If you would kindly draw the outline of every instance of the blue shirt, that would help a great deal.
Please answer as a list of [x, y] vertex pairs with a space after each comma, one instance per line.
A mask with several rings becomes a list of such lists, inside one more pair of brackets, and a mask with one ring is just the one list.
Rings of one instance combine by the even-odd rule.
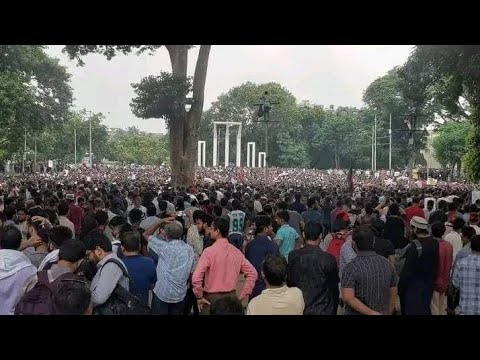
[[288, 256], [291, 251], [294, 250], [296, 241], [299, 237], [299, 236], [296, 230], [287, 224], [283, 224], [277, 232], [276, 237], [277, 241], [280, 242], [279, 248], [280, 250], [280, 254], [288, 260]]
[[322, 215], [319, 211], [310, 209], [309, 210], [302, 212], [301, 215], [305, 223], [310, 222], [317, 222], [322, 223], [323, 216]]
[[168, 303], [179, 303], [184, 299], [187, 291], [187, 286], [190, 275], [193, 271], [195, 257], [193, 248], [182, 240], [165, 240], [161, 239], [156, 236], [152, 236], [149, 241], [148, 248], [158, 255], [158, 262], [156, 270], [157, 276], [157, 281], [153, 291], [156, 296], [162, 301]]
[[[276, 255], [280, 255], [279, 249], [278, 245], [271, 240], [268, 236], [261, 235], [257, 235], [254, 240], [247, 244], [245, 251], [245, 256], [248, 261], [254, 266], [258, 274], [261, 274], [262, 268], [262, 264], [266, 256], [272, 254]], [[261, 276], [258, 276], [253, 290], [251, 295], [250, 300], [260, 294], [264, 290], [267, 288]]]
[[157, 280], [155, 264], [152, 258], [139, 255], [133, 255], [131, 256], [125, 256], [121, 259], [126, 266], [131, 279], [130, 288], [130, 292], [141, 300], [146, 304], [148, 304], [148, 296], [151, 286], [155, 284]]

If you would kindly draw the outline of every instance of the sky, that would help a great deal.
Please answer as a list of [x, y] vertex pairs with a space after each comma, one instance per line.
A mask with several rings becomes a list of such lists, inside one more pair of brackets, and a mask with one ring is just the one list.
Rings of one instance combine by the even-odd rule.
[[[403, 64], [412, 50], [413, 45], [244, 45], [213, 45], [210, 54], [206, 85], [204, 111], [220, 95], [232, 88], [248, 81], [256, 83], [277, 82], [284, 86], [296, 97], [298, 102], [307, 100], [312, 103], [325, 105], [362, 107], [362, 93], [369, 84], [395, 66]], [[140, 82], [143, 77], [165, 71], [172, 71], [167, 51], [163, 48], [159, 49], [155, 55], [118, 55], [110, 61], [99, 55], [89, 55], [84, 58], [85, 66], [79, 68], [75, 61], [71, 61], [61, 52], [63, 45], [51, 45], [47, 50], [48, 54], [60, 59], [60, 63], [66, 66], [72, 75], [71, 84], [74, 94], [76, 108], [80, 109], [85, 108], [94, 112], [102, 112], [106, 117], [106, 126], [124, 128], [134, 125], [143, 131], [159, 133], [165, 133], [165, 122], [160, 119], [138, 119], [132, 113], [129, 105], [134, 94], [131, 84]], [[193, 75], [193, 71], [198, 53], [198, 47], [189, 52], [189, 75]]]

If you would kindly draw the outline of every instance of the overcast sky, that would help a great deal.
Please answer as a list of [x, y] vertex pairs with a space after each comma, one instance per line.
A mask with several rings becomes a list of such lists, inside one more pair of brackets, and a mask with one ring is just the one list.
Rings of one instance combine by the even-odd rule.
[[[286, 87], [299, 101], [309, 100], [315, 104], [362, 107], [362, 93], [371, 82], [395, 66], [400, 65], [406, 60], [413, 46], [409, 45], [297, 45], [293, 46], [279, 45], [274, 46], [246, 45], [214, 45], [211, 50], [205, 92], [205, 110], [221, 94], [247, 81], [258, 83], [277, 82]], [[134, 95], [131, 84], [139, 82], [142, 77], [162, 71], [172, 71], [166, 49], [161, 49], [153, 56], [120, 55], [109, 61], [99, 55], [90, 55], [85, 57], [85, 67], [77, 67], [75, 61], [71, 61], [61, 52], [62, 46], [54, 45], [49, 47], [48, 53], [59, 58], [62, 64], [67, 66], [71, 75], [76, 107], [104, 113], [107, 119], [106, 126], [124, 128], [130, 126], [136, 126], [142, 130], [152, 132], [165, 132], [164, 120], [154, 119], [145, 120], [137, 118], [132, 114], [129, 104]], [[189, 74], [193, 74], [194, 66], [199, 48], [189, 51]]]

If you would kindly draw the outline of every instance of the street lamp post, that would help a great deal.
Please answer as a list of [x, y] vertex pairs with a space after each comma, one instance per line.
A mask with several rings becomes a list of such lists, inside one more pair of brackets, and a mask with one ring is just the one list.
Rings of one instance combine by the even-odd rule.
[[258, 106], [257, 117], [260, 118], [264, 117], [262, 121], [258, 120], [253, 122], [261, 122], [265, 123], [265, 158], [264, 162], [265, 166], [265, 181], [268, 182], [268, 165], [269, 159], [268, 144], [268, 129], [270, 124], [276, 122], [280, 122], [278, 121], [270, 120], [270, 112], [272, 105], [276, 105], [279, 103], [272, 103], [268, 101], [268, 91], [265, 91], [264, 96], [261, 97], [261, 103], [253, 104], [254, 106]]

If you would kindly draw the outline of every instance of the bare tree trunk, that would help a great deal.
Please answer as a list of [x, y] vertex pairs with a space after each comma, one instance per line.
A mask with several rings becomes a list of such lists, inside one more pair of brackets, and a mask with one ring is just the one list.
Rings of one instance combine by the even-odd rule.
[[[170, 120], [170, 152], [172, 175], [172, 184], [175, 186], [187, 186], [193, 183], [195, 172], [195, 163], [197, 147], [198, 129], [203, 110], [204, 96], [204, 92], [209, 54], [211, 45], [202, 45], [200, 48], [193, 81], [193, 101], [190, 110], [187, 112], [185, 108], [186, 99], [178, 99], [182, 109], [178, 112], [178, 117]], [[167, 48], [169, 52], [172, 65], [172, 72], [174, 76], [185, 81], [187, 80], [188, 45], [169, 45]]]

